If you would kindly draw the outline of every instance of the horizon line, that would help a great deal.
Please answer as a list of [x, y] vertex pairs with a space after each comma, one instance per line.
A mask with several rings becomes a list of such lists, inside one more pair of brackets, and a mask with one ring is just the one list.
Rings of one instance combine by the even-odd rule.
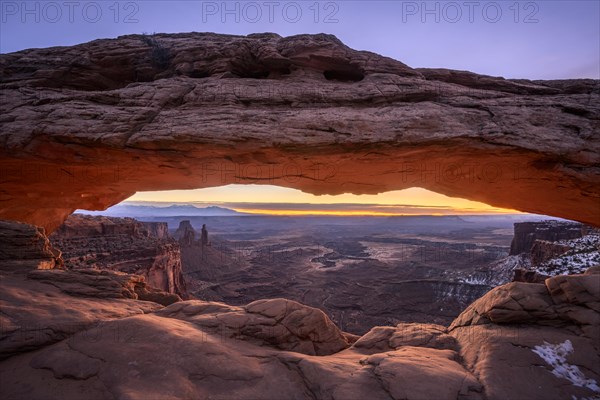
[[[296, 203], [284, 202], [227, 202], [217, 201], [213, 202], [195, 201], [176, 201], [126, 200], [113, 206], [124, 205], [157, 204], [168, 206], [179, 205], [189, 205], [199, 209], [211, 207], [217, 207], [226, 208], [240, 212], [249, 212], [262, 210], [277, 211], [309, 211], [307, 210], [297, 210], [265, 208], [246, 208], [239, 205], [264, 206], [287, 206], [293, 208], [299, 208], [308, 206], [312, 206], [318, 211], [330, 211], [328, 210], [318, 210], [319, 207], [327, 208], [331, 206], [339, 206], [340, 209], [352, 207], [370, 207], [382, 209], [391, 209], [396, 207], [400, 207], [418, 209], [435, 209], [451, 211], [478, 212], [478, 210], [492, 214], [532, 214], [530, 213], [516, 210], [490, 206], [487, 208], [470, 208], [466, 207], [462, 208], [440, 205], [392, 204], [364, 203], [347, 203], [343, 202], [325, 203], [320, 203], [300, 202]], [[197, 207], [197, 205], [203, 205], [207, 207]]]

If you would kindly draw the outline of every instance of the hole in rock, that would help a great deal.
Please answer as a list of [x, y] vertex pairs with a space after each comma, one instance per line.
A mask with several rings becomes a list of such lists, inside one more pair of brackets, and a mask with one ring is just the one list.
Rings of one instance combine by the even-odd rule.
[[345, 82], [356, 82], [361, 81], [365, 78], [363, 72], [357, 69], [352, 69], [348, 69], [332, 70], [328, 70], [324, 71], [324, 75], [327, 80], [335, 80]]
[[[544, 217], [491, 207], [485, 204], [446, 196], [418, 188], [368, 195], [315, 196], [298, 190], [266, 185], [230, 185], [221, 187], [184, 191], [142, 192], [104, 211], [78, 211], [50, 236], [53, 244], [63, 251], [64, 263], [70, 268], [109, 268], [145, 275], [150, 285], [179, 293], [183, 297], [242, 305], [259, 299], [283, 297], [322, 309], [345, 331], [362, 335], [374, 326], [396, 324], [400, 321], [448, 324], [473, 301], [495, 286], [512, 280], [515, 271], [506, 268], [507, 260], [515, 261], [516, 253], [527, 247], [527, 235], [514, 236], [513, 223], [540, 220]], [[162, 256], [162, 269], [139, 263], [145, 257], [151, 259]]]

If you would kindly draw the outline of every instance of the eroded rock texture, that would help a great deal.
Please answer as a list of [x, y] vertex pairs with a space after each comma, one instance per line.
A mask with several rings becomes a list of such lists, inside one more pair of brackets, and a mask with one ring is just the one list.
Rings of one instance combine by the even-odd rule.
[[528, 81], [497, 78], [462, 71], [415, 69], [377, 54], [352, 50], [331, 35], [301, 35], [284, 38], [272, 33], [243, 36], [189, 33], [185, 34], [131, 35], [112, 40], [98, 40], [77, 46], [27, 50], [0, 56], [1, 123], [0, 146], [0, 218], [30, 222], [52, 231], [75, 209], [102, 209], [121, 201], [137, 191], [198, 188], [235, 183], [265, 183], [286, 186], [317, 194], [374, 193], [417, 186], [502, 207], [562, 217], [600, 225], [600, 124], [600, 100], [597, 80]]
[[24, 272], [34, 269], [50, 269], [62, 266], [63, 261], [61, 251], [53, 247], [45, 234], [44, 229], [27, 224], [0, 220], [0, 270], [5, 271]]
[[157, 289], [183, 297], [187, 296], [186, 286], [182, 270], [180, 246], [176, 241], [168, 236], [168, 228], [166, 223], [151, 223], [141, 222], [131, 218], [118, 218], [73, 214], [49, 237], [53, 244], [62, 250], [65, 267], [72, 269], [85, 269], [94, 268], [118, 271], [143, 276], [148, 285]]
[[[102, 323], [74, 325], [60, 337], [44, 343], [31, 343], [16, 334], [10, 336], [11, 341], [0, 341], [0, 350], [12, 344], [10, 357], [0, 364], [3, 393], [11, 398], [77, 399], [144, 398], [337, 399], [540, 399], [595, 398], [600, 392], [600, 355], [597, 341], [599, 293], [600, 274], [563, 276], [548, 286], [522, 283], [500, 286], [478, 301], [457, 320], [450, 329], [434, 324], [402, 324], [386, 327], [376, 327], [358, 339], [342, 332], [319, 310], [283, 299], [263, 300], [239, 308], [216, 302], [185, 301], [160, 309], [145, 308], [139, 300], [97, 299], [97, 307], [86, 311], [87, 304], [77, 295], [50, 289], [53, 302], [67, 302], [69, 314], [42, 314], [53, 306], [51, 302], [39, 302], [39, 297], [19, 296], [20, 305], [29, 313], [34, 310], [43, 323], [53, 327], [66, 316], [78, 322], [104, 316]], [[568, 343], [562, 368], [558, 370], [535, 352], [541, 346], [555, 346]], [[10, 293], [39, 290], [39, 282], [11, 280], [3, 283]], [[587, 309], [591, 315], [572, 317]], [[480, 313], [478, 319], [473, 318], [475, 310]]]
[[[533, 247], [536, 241], [543, 241], [556, 242], [562, 240], [566, 240], [579, 238], [586, 234], [590, 227], [578, 223], [549, 220], [538, 222], [523, 222], [514, 224], [514, 236], [511, 244], [510, 255], [515, 255], [527, 252], [533, 252]], [[531, 258], [536, 258], [533, 253]]]
[[[515, 282], [498, 287], [476, 301], [461, 314], [449, 328], [450, 334], [456, 338], [461, 347], [460, 353], [467, 367], [485, 388], [486, 395], [488, 399], [515, 398], [531, 399], [554, 398], [596, 398], [600, 393], [600, 345], [597, 339], [600, 335], [600, 275], [591, 273], [579, 275], [563, 275], [550, 278], [543, 284]], [[571, 351], [556, 352], [544, 358], [535, 352], [542, 346], [551, 348], [560, 344]]]

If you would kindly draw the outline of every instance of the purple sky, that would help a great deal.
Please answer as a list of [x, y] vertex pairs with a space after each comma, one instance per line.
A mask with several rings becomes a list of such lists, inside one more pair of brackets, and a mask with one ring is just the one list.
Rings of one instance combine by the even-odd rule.
[[202, 31], [237, 34], [269, 31], [284, 35], [325, 32], [334, 34], [351, 47], [376, 52], [402, 61], [413, 67], [440, 67], [469, 70], [480, 73], [511, 78], [549, 79], [570, 78], [600, 78], [600, 6], [598, 1], [430, 1], [259, 1], [217, 2], [192, 0], [186, 1], [9, 1], [1, 0], [0, 51], [4, 53], [28, 48], [75, 44], [95, 39], [134, 33]]

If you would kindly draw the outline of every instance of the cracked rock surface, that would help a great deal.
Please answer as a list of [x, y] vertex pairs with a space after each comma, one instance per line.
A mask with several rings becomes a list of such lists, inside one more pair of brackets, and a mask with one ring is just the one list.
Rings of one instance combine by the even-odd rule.
[[466, 365], [486, 388], [486, 395], [491, 399], [595, 398], [600, 395], [600, 389], [594, 391], [569, 381], [564, 374], [555, 371], [548, 363], [533, 352], [534, 348], [543, 344], [557, 345], [569, 341], [575, 350], [566, 357], [568, 363], [578, 368], [585, 378], [600, 383], [600, 274], [591, 273], [578, 275], [561, 275], [546, 279], [544, 284], [515, 282], [495, 288], [469, 306], [449, 327], [449, 334], [455, 337], [460, 347], [460, 354]]

